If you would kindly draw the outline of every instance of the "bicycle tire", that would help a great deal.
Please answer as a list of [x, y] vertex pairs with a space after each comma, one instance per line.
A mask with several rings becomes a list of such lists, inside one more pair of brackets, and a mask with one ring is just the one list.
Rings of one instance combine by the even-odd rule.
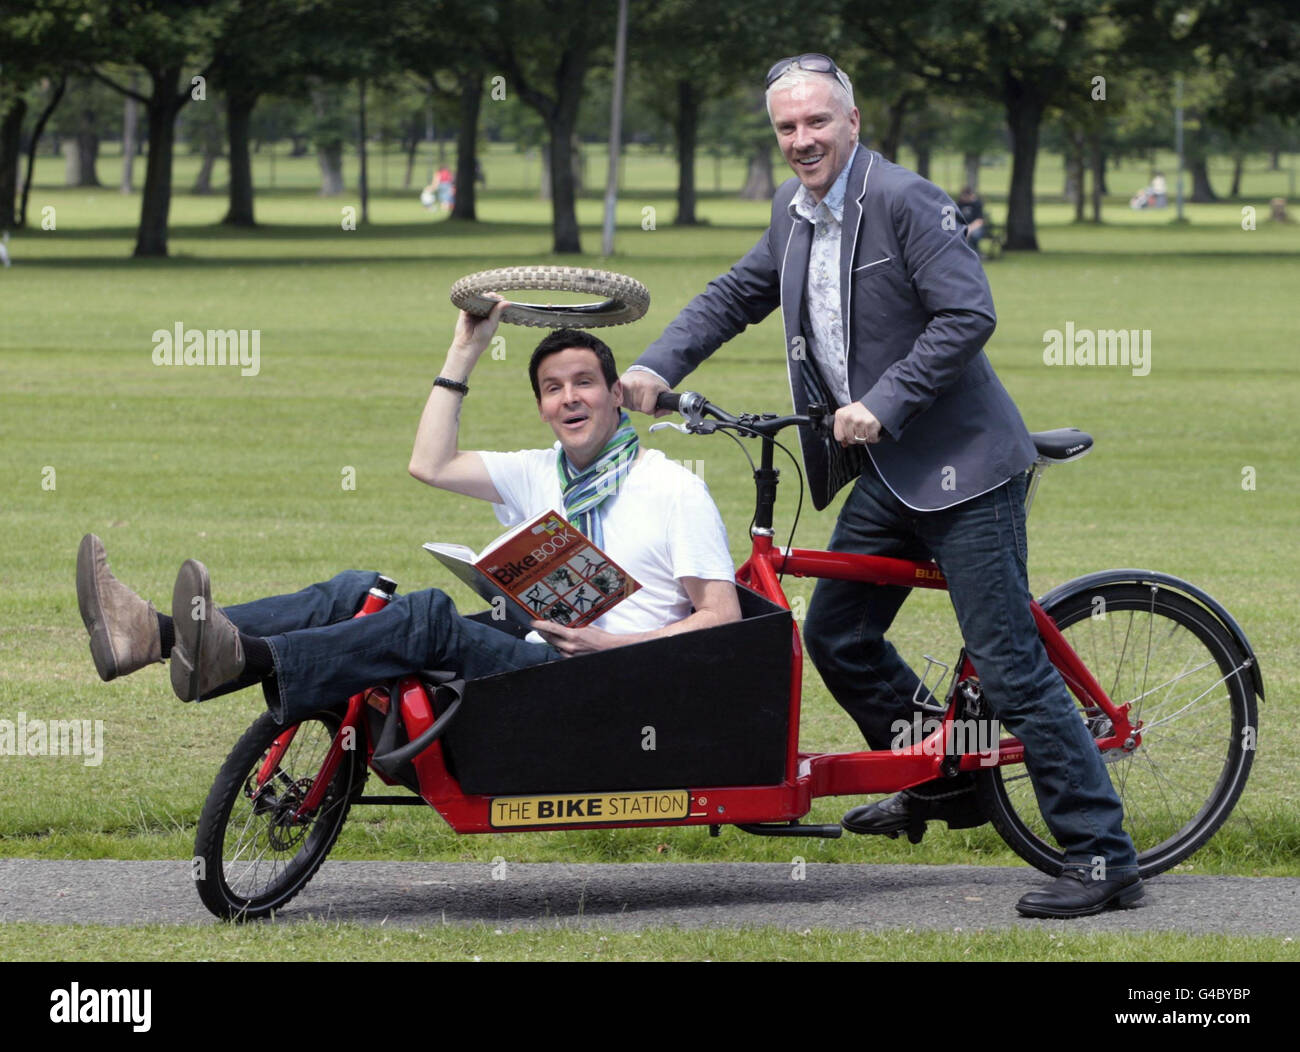
[[[303, 799], [342, 721], [339, 712], [326, 710], [303, 720], [272, 777], [258, 790], [252, 783], [275, 739], [287, 729], [265, 712], [249, 727], [224, 762], [202, 810], [195, 845], [195, 881], [202, 903], [219, 918], [239, 921], [262, 918], [285, 905], [311, 881], [336, 840], [353, 801], [360, 796], [367, 775], [363, 746], [345, 751], [330, 787], [316, 812], [303, 823], [289, 824], [286, 820], [296, 801]], [[259, 869], [268, 852], [272, 852], [269, 875], [263, 877]], [[233, 845], [230, 834], [238, 823]]]
[[514, 289], [592, 293], [606, 297], [603, 301], [585, 304], [534, 304], [513, 301], [502, 313], [501, 322], [527, 326], [560, 328], [565, 327], [594, 328], [630, 323], [643, 317], [649, 307], [650, 295], [644, 284], [624, 274], [581, 267], [540, 265], [507, 267], [483, 271], [463, 277], [453, 284], [450, 295], [453, 304], [473, 315], [486, 317], [495, 302], [488, 294]]
[[[1253, 762], [1258, 727], [1256, 701], [1238, 646], [1219, 621], [1199, 605], [1179, 593], [1155, 585], [1135, 582], [1083, 588], [1065, 594], [1045, 610], [1117, 706], [1131, 701], [1130, 720], [1143, 722], [1141, 744], [1131, 754], [1115, 748], [1102, 755], [1124, 810], [1124, 825], [1137, 850], [1140, 876], [1146, 878], [1168, 870], [1204, 845], [1222, 825], [1239, 799]], [[976, 776], [980, 800], [999, 834], [1020, 858], [1050, 875], [1060, 874], [1064, 858], [1039, 811], [1026, 770], [1019, 765], [989, 768]], [[1079, 709], [1096, 737], [1105, 732], [1104, 714]]]

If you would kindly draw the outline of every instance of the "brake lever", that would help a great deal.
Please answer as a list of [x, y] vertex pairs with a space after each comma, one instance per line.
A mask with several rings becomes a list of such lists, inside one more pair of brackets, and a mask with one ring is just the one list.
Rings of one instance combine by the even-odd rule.
[[684, 425], [676, 422], [668, 421], [660, 421], [650, 425], [648, 431], [652, 433], [665, 428], [670, 428], [675, 429], [685, 434], [690, 434], [689, 429]]

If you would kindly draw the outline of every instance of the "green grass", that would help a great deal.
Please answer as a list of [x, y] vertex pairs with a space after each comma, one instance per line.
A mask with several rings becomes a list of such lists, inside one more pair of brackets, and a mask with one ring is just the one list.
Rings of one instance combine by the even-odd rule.
[[[489, 153], [480, 224], [447, 223], [395, 188], [375, 193], [370, 227], [342, 231], [339, 211], [355, 199], [314, 197], [314, 159], [277, 160], [277, 190], [258, 194], [259, 231], [219, 228], [223, 197], [174, 196], [170, 261], [130, 261], [139, 196], [60, 187], [62, 161], [41, 158], [30, 203], [35, 226], [12, 237], [13, 268], [0, 272], [0, 530], [0, 718], [103, 719], [106, 759], [96, 768], [72, 758], [0, 756], [0, 854], [35, 857], [189, 857], [198, 813], [220, 761], [262, 705], [257, 691], [200, 707], [177, 705], [160, 668], [105, 686], [95, 676], [77, 613], [72, 575], [78, 538], [89, 530], [103, 535], [115, 571], [162, 606], [180, 560], [193, 555], [212, 568], [216, 599], [226, 604], [293, 589], [350, 566], [383, 569], [408, 590], [447, 583], [418, 545], [433, 537], [480, 545], [498, 532], [487, 507], [419, 486], [404, 471], [416, 421], [455, 320], [446, 292], [455, 278], [486, 267], [553, 260], [547, 210], [527, 185], [527, 161], [503, 149]], [[1231, 609], [1256, 647], [1267, 687], [1256, 765], [1244, 797], [1226, 827], [1183, 871], [1253, 874], [1300, 872], [1300, 811], [1292, 772], [1300, 755], [1296, 715], [1300, 558], [1297, 552], [1296, 280], [1300, 235], [1260, 218], [1259, 230], [1242, 231], [1239, 204], [1189, 207], [1190, 225], [1170, 227], [1168, 213], [1132, 213], [1117, 195], [1101, 227], [1071, 225], [1072, 210], [1045, 197], [1038, 209], [1042, 254], [1009, 256], [988, 268], [1001, 321], [988, 352], [1032, 429], [1078, 425], [1098, 438], [1092, 456], [1048, 474], [1031, 519], [1031, 582], [1036, 593], [1083, 573], [1112, 566], [1146, 566], [1193, 579]], [[634, 156], [620, 203], [617, 256], [604, 264], [638, 276], [654, 295], [646, 321], [608, 334], [619, 361], [629, 363], [707, 280], [737, 260], [763, 229], [769, 206], [706, 193], [700, 205], [709, 227], [672, 229], [671, 157]], [[373, 808], [353, 814], [333, 857], [546, 860], [789, 860], [790, 844], [727, 831], [717, 840], [698, 830], [603, 831], [458, 838], [428, 809]], [[468, 446], [511, 449], [547, 442], [523, 372], [536, 332], [508, 329], [505, 360], [481, 363], [462, 420]], [[782, 410], [788, 403], [777, 317], [741, 335], [689, 380], [730, 408]], [[180, 321], [190, 326], [261, 329], [261, 374], [153, 366], [151, 333]], [[1145, 378], [1117, 369], [1051, 369], [1042, 363], [1042, 333], [1072, 320], [1078, 328], [1150, 328], [1153, 366]], [[995, 835], [982, 831], [930, 834], [921, 846], [864, 837], [810, 847], [818, 861], [1016, 863]], [[721, 507], [735, 555], [742, 555], [753, 487], [733, 445], [660, 432], [646, 441], [676, 458], [696, 460]], [[895, 641], [908, 660], [956, 655], [957, 639], [945, 596], [915, 594], [896, 627]], [[822, 750], [859, 748], [857, 730], [806, 671], [803, 747]], [[837, 510], [804, 511], [799, 541], [823, 545]], [[593, 191], [578, 206], [585, 248], [598, 247], [601, 201]], [[1258, 202], [1285, 189], [1286, 172], [1252, 174], [1245, 188]], [[818, 802], [810, 820], [834, 821], [846, 801]], [[793, 510], [793, 471], [785, 472], [783, 532]], [[178, 157], [177, 188], [189, 186], [195, 161]], [[44, 207], [54, 207], [56, 230], [38, 228]], [[1256, 489], [1242, 489], [1243, 467], [1255, 468]], [[656, 229], [642, 229], [643, 208], [656, 209]], [[355, 491], [340, 485], [346, 467], [356, 469]], [[790, 582], [791, 597], [811, 594], [805, 582]]]
[[0, 926], [0, 958], [11, 961], [63, 961], [74, 959], [109, 961], [483, 961], [836, 961], [1088, 961], [1121, 959], [1135, 961], [1294, 961], [1300, 958], [1294, 940], [1276, 937], [1196, 936], [1169, 933], [1089, 934], [1058, 933], [1038, 928], [1017, 930], [842, 932], [825, 930], [652, 928], [639, 932], [616, 931], [596, 925], [560, 926], [553, 930], [488, 926], [438, 926], [408, 929], [310, 921], [292, 924], [224, 925], [162, 925], [125, 928], [18, 923]]

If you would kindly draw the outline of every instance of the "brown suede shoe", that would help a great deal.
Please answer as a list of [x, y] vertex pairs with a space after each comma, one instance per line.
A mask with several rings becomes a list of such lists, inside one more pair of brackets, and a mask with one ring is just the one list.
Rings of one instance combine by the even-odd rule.
[[182, 564], [174, 586], [172, 611], [175, 635], [170, 662], [170, 673], [173, 690], [182, 701], [198, 701], [215, 689], [238, 677], [244, 671], [245, 659], [237, 628], [212, 601], [209, 576], [205, 565], [190, 558]]
[[102, 541], [94, 533], [83, 536], [78, 552], [76, 585], [80, 614], [90, 637], [91, 654], [101, 680], [108, 681], [162, 660], [160, 631], [155, 607], [118, 580], [109, 569]]

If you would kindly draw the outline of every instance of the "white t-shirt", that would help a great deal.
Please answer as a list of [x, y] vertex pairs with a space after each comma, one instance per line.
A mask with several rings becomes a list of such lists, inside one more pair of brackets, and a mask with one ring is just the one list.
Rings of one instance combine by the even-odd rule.
[[[723, 522], [703, 480], [654, 449], [643, 449], [616, 493], [601, 506], [605, 552], [641, 585], [640, 589], [593, 623], [595, 627], [614, 633], [636, 633], [664, 627], [690, 615], [692, 605], [679, 577], [734, 581], [734, 571]], [[558, 443], [554, 449], [480, 453], [493, 484], [504, 502], [493, 506], [500, 523], [509, 527], [550, 509], [564, 515], [562, 491], [556, 464]]]

